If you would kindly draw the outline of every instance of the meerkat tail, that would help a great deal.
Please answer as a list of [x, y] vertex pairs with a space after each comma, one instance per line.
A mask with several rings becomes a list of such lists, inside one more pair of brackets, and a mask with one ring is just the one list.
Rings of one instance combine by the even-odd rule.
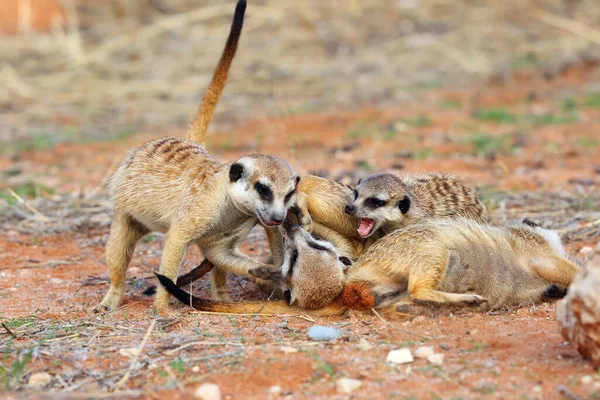
[[287, 314], [292, 313], [305, 314], [311, 316], [332, 316], [341, 315], [348, 310], [343, 303], [343, 299], [337, 299], [328, 306], [317, 310], [306, 310], [293, 306], [289, 306], [283, 301], [274, 301], [226, 302], [221, 302], [198, 298], [181, 289], [169, 278], [161, 274], [155, 273], [159, 281], [166, 291], [182, 303], [190, 306], [199, 311], [205, 311], [238, 314]]
[[208, 126], [213, 116], [214, 110], [224, 88], [232, 61], [235, 56], [239, 39], [241, 35], [246, 7], [246, 0], [239, 0], [236, 6], [230, 32], [225, 45], [223, 52], [215, 70], [211, 81], [203, 98], [188, 133], [188, 137], [192, 140], [203, 145]]

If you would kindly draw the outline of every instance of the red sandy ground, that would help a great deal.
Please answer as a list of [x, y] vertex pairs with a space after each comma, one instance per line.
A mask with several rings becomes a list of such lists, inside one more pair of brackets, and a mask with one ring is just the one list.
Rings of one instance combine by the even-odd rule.
[[[297, 317], [226, 316], [189, 314], [190, 310], [179, 306], [175, 312], [180, 321], [152, 334], [146, 348], [149, 356], [161, 355], [153, 342], [187, 334], [191, 340], [221, 340], [245, 344], [239, 363], [218, 362], [209, 370], [205, 361], [187, 362], [175, 377], [186, 384], [181, 390], [173, 386], [173, 379], [152, 369], [126, 383], [127, 388], [143, 388], [171, 398], [189, 398], [198, 384], [190, 380], [218, 383], [225, 398], [266, 398], [270, 386], [279, 385], [290, 398], [347, 398], [336, 392], [335, 381], [342, 376], [360, 379], [364, 384], [352, 394], [357, 398], [460, 398], [545, 399], [562, 398], [556, 388], [561, 385], [582, 398], [600, 398], [600, 374], [574, 351], [558, 333], [553, 303], [492, 313], [464, 312], [446, 315], [429, 315], [409, 322], [391, 314], [384, 315], [403, 331], [387, 326], [370, 313], [352, 313], [343, 317], [317, 319], [315, 323], [336, 326], [344, 336], [332, 344], [315, 344], [309, 341], [305, 332], [313, 323]], [[220, 160], [232, 160], [246, 152], [274, 153], [291, 160], [301, 173], [326, 169], [334, 177], [341, 171], [356, 169], [357, 161], [364, 160], [374, 172], [401, 163], [405, 172], [434, 170], [458, 174], [472, 184], [492, 186], [509, 191], [532, 190], [582, 192], [599, 190], [600, 146], [592, 141], [599, 139], [600, 108], [580, 106], [578, 122], [529, 126], [475, 120], [471, 115], [471, 104], [477, 102], [481, 108], [500, 107], [519, 115], [559, 109], [566, 93], [584, 93], [587, 83], [597, 78], [596, 66], [564, 71], [563, 75], [550, 82], [537, 77], [518, 78], [506, 84], [491, 84], [480, 90], [446, 91], [427, 94], [424, 102], [388, 109], [292, 116], [275, 121], [250, 123], [235, 132], [235, 141], [230, 144], [228, 134], [210, 136], [209, 148]], [[88, 317], [90, 308], [99, 302], [108, 285], [80, 286], [85, 276], [106, 276], [103, 252], [109, 228], [34, 237], [14, 231], [4, 232], [0, 239], [0, 319], [32, 317], [63, 324]], [[112, 163], [129, 149], [159, 135], [147, 135], [120, 142], [58, 145], [54, 150], [25, 152], [18, 163], [29, 175], [54, 179], [58, 191], [88, 190], [97, 186]], [[74, 362], [65, 353], [62, 362], [52, 363], [53, 355], [45, 355], [28, 365], [27, 372], [48, 371], [53, 377], [83, 367], [97, 371], [125, 368], [131, 362], [107, 342], [107, 350]], [[121, 324], [139, 331], [128, 347], [137, 347], [152, 318], [151, 299], [140, 295], [149, 282], [140, 289], [128, 288], [124, 310], [104, 315], [104, 324]], [[470, 155], [473, 146], [463, 140], [473, 131], [499, 135], [522, 129], [526, 136], [519, 154], [501, 153], [493, 159]], [[445, 354], [444, 366], [435, 367], [422, 360], [403, 366], [387, 365], [384, 359], [389, 350], [404, 347], [414, 349], [422, 342]], [[138, 245], [128, 276], [147, 277], [158, 267], [162, 238]], [[424, 127], [409, 126], [388, 141], [376, 130], [403, 119], [410, 120], [422, 114], [432, 121]], [[266, 298], [246, 279], [230, 278], [230, 289], [236, 299]], [[238, 347], [212, 347], [192, 346], [180, 351], [182, 360], [234, 350]], [[264, 240], [254, 240], [245, 247], [250, 255], [267, 258]], [[398, 158], [398, 151], [428, 149], [427, 156], [420, 159]], [[184, 268], [189, 268], [203, 259], [196, 249], [191, 249]], [[568, 250], [575, 256], [583, 246], [595, 245], [595, 241], [567, 243]], [[375, 121], [377, 128], [367, 128], [348, 138], [348, 133], [365, 121]], [[347, 152], [327, 150], [353, 142], [361, 145]], [[360, 350], [357, 343], [364, 337], [374, 346], [372, 350]], [[441, 104], [450, 100], [460, 102], [458, 108], [445, 108]], [[102, 390], [96, 382], [81, 389], [90, 392]], [[14, 163], [6, 157], [0, 158], [0, 170]], [[295, 347], [299, 352], [285, 354], [281, 346]], [[65, 263], [54, 266], [44, 264], [57, 259]], [[586, 185], [573, 183], [572, 179], [592, 181]], [[207, 284], [204, 278], [199, 292], [206, 293]], [[193, 332], [197, 326], [205, 337]]]

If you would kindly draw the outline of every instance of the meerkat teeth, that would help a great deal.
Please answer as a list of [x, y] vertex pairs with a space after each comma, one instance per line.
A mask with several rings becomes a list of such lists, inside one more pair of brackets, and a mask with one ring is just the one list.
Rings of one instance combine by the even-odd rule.
[[371, 233], [373, 229], [374, 225], [374, 220], [369, 218], [361, 218], [360, 220], [360, 224], [357, 230], [361, 237], [365, 238], [369, 236]]

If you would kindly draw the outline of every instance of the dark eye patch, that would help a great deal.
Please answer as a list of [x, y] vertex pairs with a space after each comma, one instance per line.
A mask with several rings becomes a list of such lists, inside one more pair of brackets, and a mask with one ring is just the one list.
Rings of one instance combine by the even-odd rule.
[[255, 188], [261, 198], [266, 201], [272, 201], [273, 197], [273, 195], [271, 189], [265, 185], [259, 182], [255, 182]]
[[308, 244], [311, 248], [321, 251], [328, 251], [329, 249], [329, 248], [322, 246], [315, 242], [309, 241]]
[[355, 188], [353, 192], [354, 194], [354, 199], [355, 201], [358, 197], [358, 192]]
[[365, 207], [372, 208], [379, 208], [384, 206], [388, 203], [386, 201], [378, 199], [374, 197], [371, 197], [366, 199], [364, 203]]
[[291, 275], [294, 267], [297, 262], [298, 256], [298, 250], [294, 250], [292, 253], [291, 257], [288, 271], [288, 275]]
[[352, 263], [350, 259], [344, 256], [340, 256], [339, 259], [344, 265], [348, 266], [352, 265]]
[[285, 196], [284, 201], [286, 203], [288, 202], [295, 193], [296, 190], [294, 189], [291, 191]]

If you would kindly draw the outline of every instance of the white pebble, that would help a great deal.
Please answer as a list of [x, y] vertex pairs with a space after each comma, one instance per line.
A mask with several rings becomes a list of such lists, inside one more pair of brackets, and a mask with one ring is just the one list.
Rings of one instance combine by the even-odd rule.
[[538, 385], [537, 385], [533, 387], [532, 390], [533, 393], [542, 393], [542, 387]]
[[435, 354], [435, 351], [433, 347], [429, 346], [419, 346], [414, 352], [414, 357], [421, 359], [426, 359], [430, 356]]
[[358, 346], [359, 349], [363, 351], [367, 351], [372, 349], [373, 347], [365, 338], [361, 338], [359, 341]]
[[310, 339], [317, 341], [330, 341], [338, 339], [342, 335], [337, 329], [330, 327], [315, 325], [308, 329], [308, 335]]
[[582, 255], [586, 255], [592, 251], [593, 249], [593, 248], [589, 246], [585, 246], [581, 248], [579, 252]]
[[414, 360], [411, 352], [409, 348], [399, 349], [393, 350], [389, 352], [386, 358], [387, 363], [399, 364], [412, 363]]
[[198, 373], [200, 371], [200, 367], [196, 365], [197, 366], [192, 367], [192, 372], [194, 373]]
[[293, 347], [287, 346], [281, 346], [280, 349], [284, 354], [298, 353], [298, 349]]
[[587, 375], [580, 378], [580, 383], [583, 384], [588, 384], [592, 382], [593, 380], [592, 376]]
[[31, 374], [28, 380], [28, 384], [32, 386], [38, 387], [42, 387], [46, 385], [50, 382], [52, 378], [48, 373], [44, 372], [38, 372], [40, 373], [35, 373]]
[[278, 397], [283, 393], [283, 389], [282, 387], [278, 385], [274, 385], [269, 388], [269, 398]]
[[355, 390], [361, 387], [363, 383], [359, 380], [344, 377], [337, 380], [336, 383], [337, 391], [344, 394], [350, 394]]
[[431, 364], [440, 366], [442, 365], [444, 361], [445, 355], [441, 353], [437, 353], [427, 356], [427, 359]]
[[123, 348], [119, 350], [119, 354], [123, 356], [130, 357], [135, 357], [138, 353], [138, 349], [136, 348]]
[[198, 387], [194, 393], [194, 398], [200, 400], [221, 400], [221, 392], [219, 386], [215, 384], [211, 383], [204, 383]]
[[48, 281], [52, 284], [55, 285], [62, 285], [64, 282], [64, 280], [59, 278], [52, 278]]

